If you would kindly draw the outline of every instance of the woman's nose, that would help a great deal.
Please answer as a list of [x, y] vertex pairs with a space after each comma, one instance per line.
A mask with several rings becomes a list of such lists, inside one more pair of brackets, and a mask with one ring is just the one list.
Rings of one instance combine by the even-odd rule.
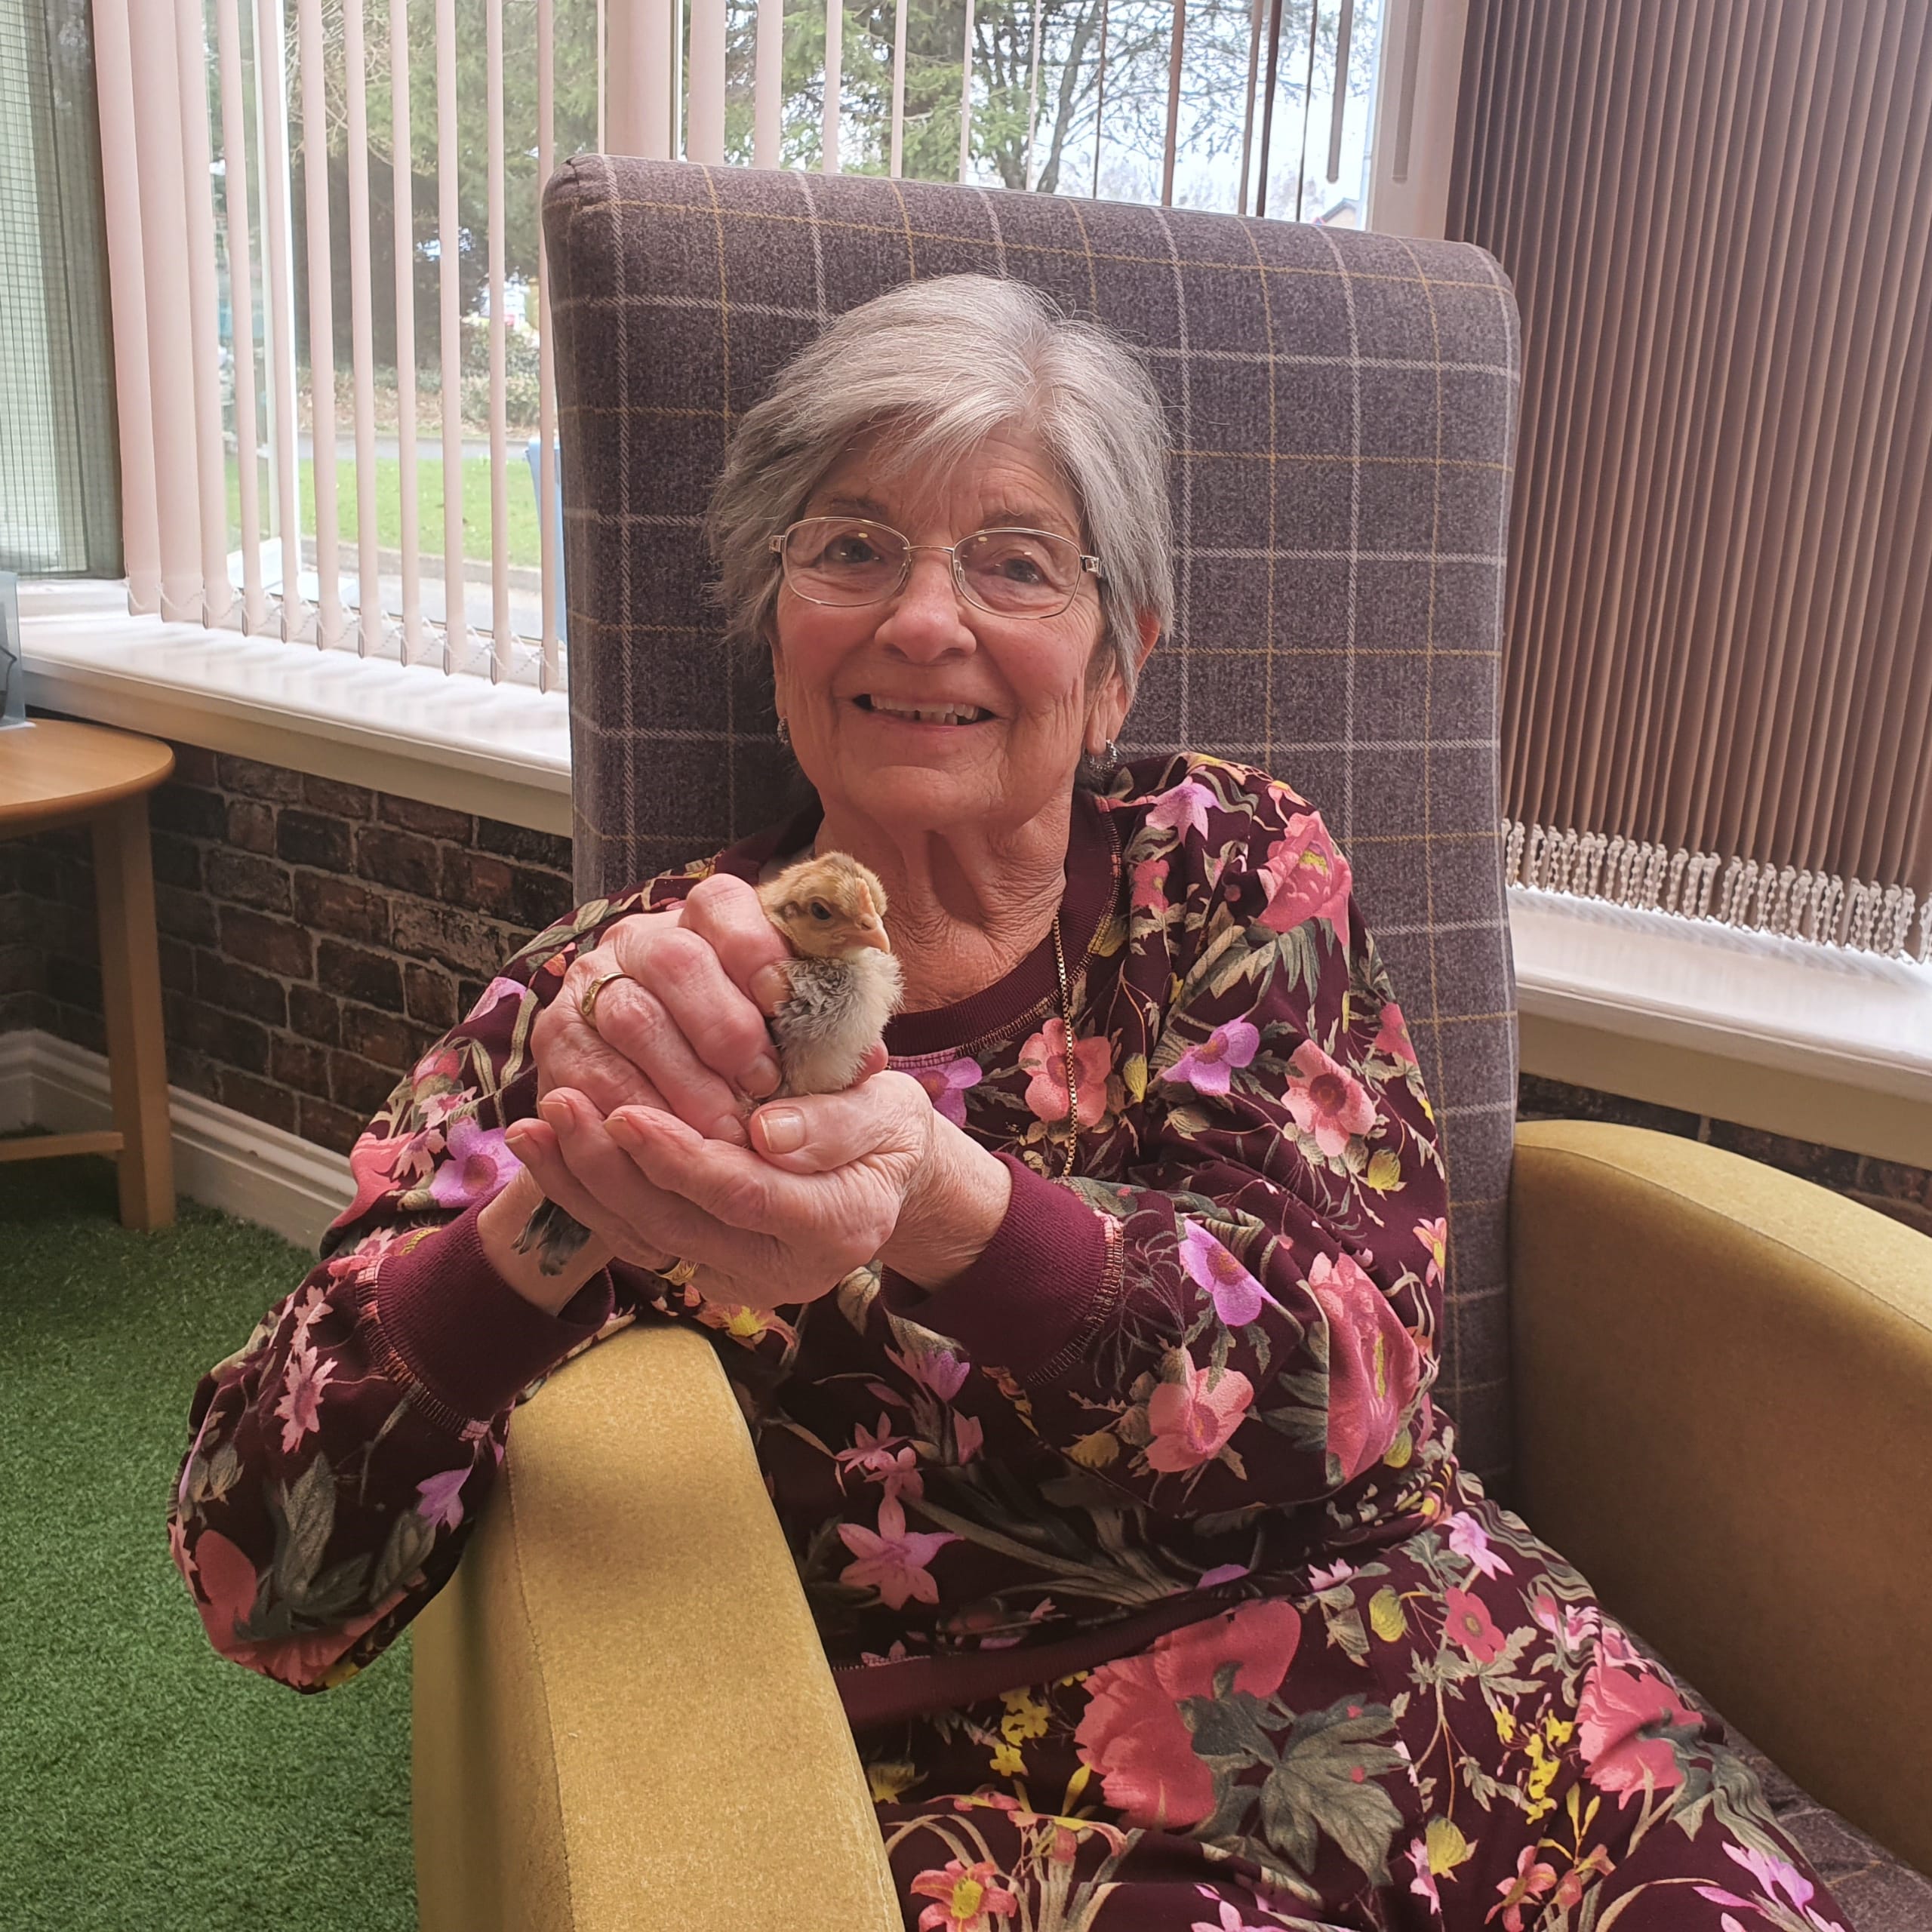
[[913, 553], [907, 580], [889, 608], [877, 632], [880, 640], [912, 661], [922, 661], [972, 650], [975, 643], [953, 576], [951, 556], [940, 549], [921, 548]]

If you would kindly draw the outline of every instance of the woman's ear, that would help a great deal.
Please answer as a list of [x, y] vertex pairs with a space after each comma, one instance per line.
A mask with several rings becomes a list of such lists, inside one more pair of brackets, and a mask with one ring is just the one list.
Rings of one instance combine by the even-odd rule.
[[[1106, 744], [1117, 737], [1131, 706], [1116, 662], [1103, 642], [1105, 666], [1088, 715], [1088, 734], [1098, 740], [1084, 747], [1093, 756], [1102, 756]], [[1155, 613], [1142, 613], [1137, 623], [1139, 639], [1135, 666], [1136, 685], [1160, 635], [1160, 623]]]

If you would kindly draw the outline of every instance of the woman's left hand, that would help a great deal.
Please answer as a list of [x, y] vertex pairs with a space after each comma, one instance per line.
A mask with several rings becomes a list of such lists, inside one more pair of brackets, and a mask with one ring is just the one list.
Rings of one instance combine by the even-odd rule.
[[622, 1221], [657, 1247], [730, 1279], [732, 1295], [747, 1306], [768, 1308], [808, 1301], [829, 1292], [854, 1269], [878, 1257], [921, 1286], [934, 1288], [972, 1264], [1005, 1216], [1011, 1179], [1002, 1164], [934, 1110], [926, 1091], [908, 1075], [884, 1071], [838, 1094], [787, 1097], [761, 1107], [750, 1120], [751, 1148], [703, 1137], [672, 1115], [648, 1107], [623, 1106], [600, 1122], [590, 1106], [546, 1096], [540, 1121], [518, 1123], [516, 1151], [545, 1193], [584, 1220]]

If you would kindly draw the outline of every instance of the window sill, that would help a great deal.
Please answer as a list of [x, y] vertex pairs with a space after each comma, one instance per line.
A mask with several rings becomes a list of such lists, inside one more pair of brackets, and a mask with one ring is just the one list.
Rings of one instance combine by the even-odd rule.
[[1508, 895], [1518, 982], [1521, 1062], [1524, 1072], [1915, 1167], [1932, 1168], [1932, 967], [1515, 886]]
[[[1510, 888], [1509, 900], [1518, 989], [1521, 1062], [1525, 1072], [1918, 1167], [1932, 1168], [1932, 968], [1531, 889]], [[43, 580], [20, 586], [30, 703], [554, 833], [571, 832], [568, 706], [564, 697], [330, 653], [128, 616], [120, 585]]]
[[23, 651], [29, 704], [555, 834], [571, 832], [568, 700], [561, 694], [380, 661], [128, 614], [125, 586], [103, 582], [47, 580], [20, 586]]

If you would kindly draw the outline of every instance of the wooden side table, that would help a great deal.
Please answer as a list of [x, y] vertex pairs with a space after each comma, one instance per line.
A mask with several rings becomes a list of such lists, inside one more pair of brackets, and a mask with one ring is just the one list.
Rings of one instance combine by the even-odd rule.
[[155, 740], [90, 724], [41, 719], [0, 734], [0, 837], [85, 823], [91, 829], [96, 879], [103, 989], [115, 1125], [112, 1131], [0, 1141], [0, 1161], [97, 1152], [118, 1157], [120, 1215], [125, 1226], [151, 1230], [173, 1223], [175, 1203], [147, 793], [168, 778], [175, 762], [170, 747]]

